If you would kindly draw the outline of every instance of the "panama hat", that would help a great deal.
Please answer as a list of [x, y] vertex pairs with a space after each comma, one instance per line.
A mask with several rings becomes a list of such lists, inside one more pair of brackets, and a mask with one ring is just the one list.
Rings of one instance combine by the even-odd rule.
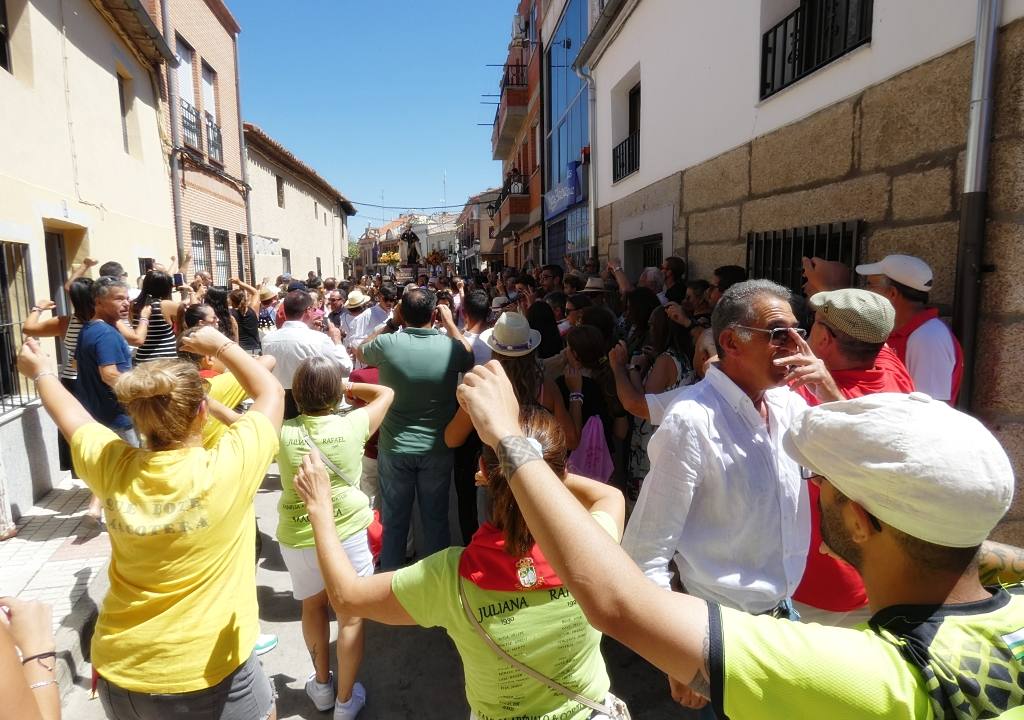
[[371, 302], [371, 299], [363, 293], [362, 289], [356, 288], [349, 293], [345, 305], [346, 308], [351, 309], [361, 307]]
[[481, 333], [480, 339], [490, 347], [492, 352], [511, 357], [518, 357], [528, 354], [536, 349], [541, 343], [541, 333], [531, 328], [525, 316], [516, 312], [505, 312], [497, 321], [494, 327]]

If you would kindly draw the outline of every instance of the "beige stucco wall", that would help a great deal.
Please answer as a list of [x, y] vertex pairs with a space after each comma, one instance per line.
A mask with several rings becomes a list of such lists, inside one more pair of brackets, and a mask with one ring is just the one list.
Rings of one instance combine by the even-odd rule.
[[[89, 254], [101, 260], [118, 260], [134, 275], [140, 257], [166, 258], [174, 253], [172, 213], [167, 188], [168, 169], [161, 142], [158, 98], [151, 75], [87, 0], [65, 0], [62, 19], [59, 0], [8, 0], [8, 13], [12, 26], [13, 74], [0, 70], [0, 137], [6, 138], [0, 162], [0, 240], [30, 243], [36, 290], [48, 292], [42, 243], [44, 229], [65, 229], [70, 260]], [[117, 72], [129, 77], [133, 100], [128, 120], [130, 154], [123, 150]], [[62, 38], [60, 25], [66, 25], [67, 39]]]
[[[87, 0], [6, 0], [11, 30], [12, 74], [0, 69], [0, 137], [4, 138], [0, 155], [0, 241], [27, 245], [34, 301], [51, 296], [44, 236], [47, 230], [64, 234], [67, 267], [88, 255], [103, 261], [118, 260], [134, 279], [140, 258], [155, 257], [165, 262], [174, 253], [173, 222], [168, 188], [168, 170], [161, 140], [159, 104], [151, 73]], [[0, 461], [0, 477], [14, 506], [23, 510], [58, 479], [53, 427], [32, 407], [0, 415], [0, 447], [31, 449], [30, 461]], [[129, 152], [124, 151], [117, 72], [130, 79]], [[21, 322], [28, 308], [11, 307], [13, 321]]]
[[[347, 252], [347, 220], [336, 201], [307, 183], [300, 177], [269, 159], [253, 146], [249, 144], [247, 162], [251, 191], [250, 196], [254, 241], [256, 278], [270, 277], [271, 281], [282, 272], [281, 248], [290, 250], [292, 275], [304, 281], [308, 272], [316, 269], [316, 258], [320, 256], [322, 277], [342, 277], [342, 262]], [[278, 206], [276, 178], [279, 174], [284, 178], [285, 198], [284, 209]]]

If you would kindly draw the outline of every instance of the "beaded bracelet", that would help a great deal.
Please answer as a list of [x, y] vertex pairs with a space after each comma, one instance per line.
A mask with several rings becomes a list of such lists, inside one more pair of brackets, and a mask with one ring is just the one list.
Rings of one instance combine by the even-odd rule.
[[220, 356], [229, 346], [237, 344], [233, 341], [229, 340], [221, 345], [215, 353], [213, 357], [218, 360]]
[[33, 383], [38, 383], [39, 379], [45, 376], [52, 376], [57, 377], [57, 374], [53, 371], [47, 370], [42, 371], [32, 378]]
[[57, 685], [57, 679], [48, 679], [31, 684], [29, 687], [32, 690], [38, 689], [44, 687], [51, 685]]
[[571, 392], [569, 395], [570, 402], [583, 402], [584, 396], [582, 392]]

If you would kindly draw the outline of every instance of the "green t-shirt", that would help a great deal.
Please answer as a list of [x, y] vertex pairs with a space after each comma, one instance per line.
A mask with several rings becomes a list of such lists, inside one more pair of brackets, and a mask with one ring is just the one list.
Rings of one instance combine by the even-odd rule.
[[991, 599], [955, 606], [896, 606], [880, 611], [871, 619], [869, 628], [854, 630], [778, 620], [710, 605], [710, 668], [712, 697], [718, 717], [796, 720], [863, 720], [868, 718], [970, 720], [977, 718], [1024, 718], [1024, 591], [1018, 586], [1008, 590], [997, 589]]
[[367, 365], [378, 367], [380, 384], [392, 388], [396, 396], [381, 425], [379, 449], [395, 454], [423, 454], [446, 449], [443, 439], [444, 428], [453, 417], [457, 408], [455, 393], [460, 375], [473, 367], [473, 355], [459, 342], [433, 329], [423, 328], [408, 328], [400, 332], [381, 335], [362, 349], [364, 360]]
[[343, 540], [368, 527], [373, 519], [368, 497], [359, 489], [364, 446], [369, 436], [369, 416], [364, 409], [356, 409], [343, 416], [334, 415], [312, 416], [303, 415], [283, 423], [278, 460], [282, 489], [278, 507], [279, 519], [277, 530], [277, 541], [292, 548], [314, 547], [314, 537], [305, 504], [295, 490], [293, 480], [297, 469], [309, 449], [304, 440], [304, 432], [309, 434], [328, 458], [345, 474], [347, 482], [328, 470], [332, 485], [335, 521], [339, 538]]
[[[422, 627], [444, 627], [456, 645], [465, 669], [467, 701], [479, 720], [501, 720], [524, 717], [533, 720], [581, 720], [590, 716], [591, 710], [523, 674], [496, 655], [479, 635], [465, 615], [460, 601], [458, 568], [463, 548], [448, 548], [393, 574], [392, 591], [409, 615]], [[478, 621], [499, 646], [522, 663], [590, 699], [603, 703], [611, 685], [600, 650], [601, 634], [590, 625], [567, 588], [508, 592], [485, 590], [464, 579], [465, 592]], [[604, 513], [594, 513], [595, 519], [615, 537], [613, 520]]]

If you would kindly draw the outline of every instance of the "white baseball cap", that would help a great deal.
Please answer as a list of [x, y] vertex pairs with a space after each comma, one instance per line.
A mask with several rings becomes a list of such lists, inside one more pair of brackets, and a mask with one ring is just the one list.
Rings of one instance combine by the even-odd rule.
[[998, 441], [979, 421], [919, 392], [908, 394], [885, 393], [820, 405], [802, 414], [783, 438], [785, 450], [800, 464], [827, 479], [835, 488], [889, 525], [913, 537], [945, 547], [970, 547], [982, 543], [1010, 507], [1014, 488], [1014, 476], [1010, 461]]
[[884, 275], [894, 281], [913, 289], [926, 293], [932, 290], [933, 273], [929, 265], [918, 257], [907, 255], [888, 255], [878, 262], [869, 264], [858, 265], [855, 269], [859, 275]]

